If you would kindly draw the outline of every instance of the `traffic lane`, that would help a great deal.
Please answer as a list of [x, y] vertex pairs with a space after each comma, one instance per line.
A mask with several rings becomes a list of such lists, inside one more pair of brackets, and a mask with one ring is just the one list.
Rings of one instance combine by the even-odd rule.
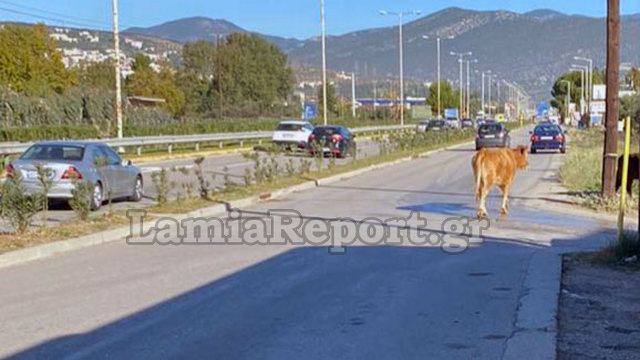
[[[457, 256], [444, 256], [438, 248], [353, 247], [346, 256], [331, 256], [322, 248], [300, 248], [291, 250], [212, 282], [100, 327], [49, 340], [24, 350], [19, 356], [32, 357], [62, 357], [72, 354], [76, 358], [155, 358], [200, 357], [249, 359], [258, 358], [270, 359], [297, 358], [319, 359], [334, 358], [408, 359], [419, 358], [500, 358], [506, 339], [513, 333], [512, 317], [517, 307], [521, 284], [532, 249], [513, 245], [494, 244]], [[202, 264], [197, 257], [187, 268], [171, 269], [188, 273], [207, 273], [211, 264]], [[177, 275], [164, 271], [168, 278]], [[145, 286], [136, 293], [147, 291]]]
[[[365, 285], [359, 279], [363, 279], [380, 264], [380, 272], [389, 275], [376, 280], [376, 289], [362, 286], [361, 296], [374, 296], [373, 307], [389, 309], [387, 313], [374, 313], [371, 320], [353, 320], [353, 327], [366, 327], [367, 321], [380, 333], [380, 327], [390, 327], [394, 320], [415, 317], [423, 303], [432, 310], [422, 315], [435, 320], [431, 323], [416, 323], [414, 327], [431, 332], [420, 339], [443, 336], [451, 340], [443, 351], [483, 351], [485, 340], [501, 341], [504, 327], [512, 325], [517, 298], [506, 287], [518, 293], [522, 285], [516, 274], [521, 274], [529, 252], [540, 249], [511, 240], [520, 236], [509, 228], [504, 230], [503, 244], [486, 243], [457, 256], [450, 255], [437, 248], [411, 247], [409, 254], [390, 256], [401, 247], [374, 247], [372, 252], [350, 248], [345, 256], [329, 256], [326, 249], [295, 249], [285, 246], [128, 246], [122, 243], [105, 244], [37, 262], [0, 270], [0, 322], [9, 326], [9, 331], [0, 333], [0, 348], [7, 353], [31, 348], [36, 351], [79, 351], [83, 348], [94, 354], [109, 354], [120, 346], [132, 351], [150, 351], [166, 348], [166, 338], [147, 339], [144, 335], [150, 326], [164, 331], [172, 326], [182, 332], [195, 331], [215, 338], [229, 334], [227, 349], [244, 349], [281, 355], [290, 349], [284, 344], [272, 347], [261, 342], [259, 336], [247, 337], [241, 326], [234, 327], [227, 324], [269, 324], [275, 334], [286, 333], [287, 328], [307, 318], [341, 309], [340, 318], [350, 320], [357, 309], [334, 302], [313, 302], [317, 297], [307, 292], [320, 292], [327, 287], [327, 294], [340, 299], [340, 291]], [[465, 171], [460, 167], [446, 167], [436, 172], [432, 169], [457, 162], [470, 168], [468, 153], [448, 151], [341, 182], [342, 188], [322, 188], [292, 195], [285, 199], [256, 206], [252, 210], [291, 208], [306, 215], [325, 214], [330, 217], [345, 214], [355, 218], [407, 214], [401, 207], [412, 203], [413, 196], [429, 196], [429, 187], [443, 177]], [[452, 341], [460, 338], [454, 325], [440, 326], [442, 319], [456, 319], [451, 322], [472, 330], [475, 324], [456, 299], [464, 299], [475, 316], [478, 308], [490, 309], [485, 318], [497, 319], [492, 328], [478, 328], [471, 338], [474, 344]], [[300, 343], [321, 353], [330, 349], [324, 341], [325, 329], [318, 331], [308, 322], [297, 335]], [[406, 256], [417, 256], [407, 263], [434, 267], [434, 278], [425, 278], [426, 290], [413, 286], [403, 265]], [[491, 278], [495, 274], [503, 284], [471, 293], [449, 281], [464, 278]], [[383, 302], [389, 298], [374, 291], [399, 286], [398, 295], [412, 303], [389, 307]], [[338, 279], [335, 287], [307, 281], [308, 277], [327, 280], [337, 277], [325, 277], [327, 267], [339, 269], [344, 281]], [[399, 342], [421, 348], [407, 340], [412, 336], [399, 325], [397, 338], [388, 346], [402, 355]], [[180, 351], [188, 351], [179, 344], [191, 344], [193, 353], [207, 348], [206, 341], [218, 341], [210, 338], [194, 344], [184, 336], [174, 342]], [[176, 313], [196, 314], [210, 322], [196, 325], [178, 322]], [[326, 256], [326, 260], [306, 260], [291, 269], [284, 265], [304, 256], [299, 252]], [[207, 305], [226, 307], [231, 303], [239, 309], [227, 318]], [[274, 284], [272, 292], [257, 292], [249, 279], [255, 276], [262, 285]], [[260, 266], [273, 260], [277, 269], [284, 266], [285, 271], [274, 271], [265, 277]], [[344, 323], [331, 316], [324, 325], [334, 330], [342, 332]], [[353, 337], [351, 348], [366, 349], [367, 340]], [[93, 334], [103, 339], [93, 347], [87, 347], [86, 339], [94, 340]], [[302, 308], [294, 308], [297, 297], [307, 299]], [[442, 303], [429, 304], [429, 297], [437, 297]], [[360, 262], [365, 262], [367, 271], [357, 270]], [[450, 308], [441, 304], [452, 301], [457, 305]], [[58, 337], [72, 334], [82, 334], [64, 339]], [[347, 276], [351, 273], [357, 274], [358, 280]], [[559, 237], [549, 233], [538, 236]], [[484, 270], [496, 263], [496, 269]], [[388, 265], [382, 260], [390, 255]]]

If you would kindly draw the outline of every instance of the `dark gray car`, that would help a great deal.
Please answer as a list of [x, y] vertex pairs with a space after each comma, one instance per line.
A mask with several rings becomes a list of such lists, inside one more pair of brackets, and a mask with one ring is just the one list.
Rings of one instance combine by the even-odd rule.
[[25, 189], [30, 193], [42, 192], [42, 187], [38, 178], [37, 166], [41, 166], [46, 169], [53, 184], [47, 195], [50, 199], [72, 199], [72, 191], [77, 181], [88, 181], [93, 185], [92, 210], [98, 210], [109, 193], [112, 199], [127, 198], [132, 201], [141, 201], [143, 194], [143, 177], [140, 169], [127, 161], [123, 161], [119, 155], [105, 143], [95, 142], [51, 141], [53, 142], [42, 142], [35, 144], [28, 149], [16, 160], [7, 165], [7, 175], [11, 176], [13, 172], [17, 171], [21, 173]]
[[476, 150], [486, 147], [510, 147], [510, 137], [508, 129], [501, 123], [485, 123], [479, 127], [475, 142], [476, 146]]

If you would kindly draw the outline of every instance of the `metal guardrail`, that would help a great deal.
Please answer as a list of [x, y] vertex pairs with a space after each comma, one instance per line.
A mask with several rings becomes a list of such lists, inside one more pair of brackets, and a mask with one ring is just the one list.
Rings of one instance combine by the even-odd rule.
[[[243, 143], [244, 141], [270, 139], [273, 135], [273, 131], [261, 131], [259, 132], [225, 133], [186, 135], [152, 136], [105, 139], [97, 140], [105, 143], [112, 147], [117, 148], [123, 147], [136, 148], [138, 153], [141, 153], [141, 149], [146, 146], [167, 146], [169, 153], [174, 145], [187, 144], [193, 144], [197, 151], [201, 143], [219, 143], [221, 148], [225, 144], [230, 144]], [[17, 143], [0, 143], [0, 156], [4, 156], [21, 154], [34, 144], [33, 142]], [[410, 129], [414, 128], [414, 125], [392, 125], [390, 126], [376, 126], [355, 128], [351, 129], [353, 133], [389, 132]]]

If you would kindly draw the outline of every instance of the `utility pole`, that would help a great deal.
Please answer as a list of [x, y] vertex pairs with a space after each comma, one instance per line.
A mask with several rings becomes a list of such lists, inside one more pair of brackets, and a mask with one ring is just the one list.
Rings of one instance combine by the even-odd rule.
[[489, 74], [491, 75], [488, 75], [488, 107], [490, 117], [493, 113], [492, 108], [492, 81], [493, 75]]
[[607, 84], [606, 95], [606, 126], [604, 150], [604, 162], [602, 178], [602, 195], [609, 198], [615, 194], [616, 165], [617, 165], [617, 132], [619, 113], [619, 77], [620, 55], [620, 0], [608, 0], [607, 15], [607, 67], [606, 80]]
[[356, 81], [356, 77], [355, 72], [352, 72], [351, 80], [352, 80], [351, 88], [352, 94], [352, 117], [355, 118], [356, 118], [356, 86], [355, 88]]
[[117, 138], [123, 138], [123, 124], [122, 103], [121, 80], [121, 63], [120, 52], [119, 29], [119, 17], [118, 0], [112, 0], [113, 16], [113, 32], [114, 38], [115, 62], [116, 91], [116, 112], [117, 134]]
[[325, 127], [328, 123], [328, 118], [327, 89], [327, 71], [326, 48], [326, 33], [325, 10], [325, 0], [320, 0], [321, 12], [321, 25], [322, 59], [322, 69], [323, 105], [323, 120]]

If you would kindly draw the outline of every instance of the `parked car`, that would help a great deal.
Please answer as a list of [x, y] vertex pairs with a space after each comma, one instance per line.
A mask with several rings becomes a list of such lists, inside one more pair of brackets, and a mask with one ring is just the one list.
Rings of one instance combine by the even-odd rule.
[[541, 123], [536, 126], [532, 132], [530, 132], [531, 153], [536, 153], [541, 150], [558, 150], [562, 153], [566, 153], [566, 138], [565, 133], [560, 126], [553, 123]]
[[486, 147], [510, 147], [510, 137], [509, 132], [505, 125], [501, 123], [485, 123], [479, 127], [475, 142], [476, 146], [476, 151]]
[[416, 131], [419, 133], [423, 133], [427, 131], [429, 126], [430, 120], [422, 120], [418, 122], [416, 126]]
[[462, 129], [469, 128], [473, 128], [475, 125], [473, 120], [468, 118], [464, 118], [466, 119], [462, 119], [461, 124]]
[[307, 147], [308, 139], [315, 127], [310, 123], [305, 121], [284, 121], [279, 123], [273, 135], [272, 139], [274, 143], [290, 150], [297, 148], [303, 149]]
[[52, 181], [52, 186], [47, 195], [51, 199], [72, 199], [72, 191], [77, 181], [88, 181], [94, 186], [91, 206], [92, 210], [98, 210], [107, 198], [107, 194], [111, 194], [111, 199], [127, 198], [132, 201], [140, 201], [143, 196], [143, 179], [141, 170], [127, 161], [123, 161], [119, 155], [106, 144], [98, 142], [85, 142], [56, 141], [37, 143], [30, 147], [17, 159], [9, 163], [5, 168], [6, 176], [12, 177], [18, 170], [22, 177], [24, 186], [27, 193], [43, 192], [38, 176], [37, 167], [41, 166], [49, 171], [49, 177]]
[[430, 120], [428, 124], [426, 131], [440, 131], [447, 130], [449, 127], [446, 122], [445, 120]]
[[322, 151], [323, 155], [330, 155], [341, 158], [345, 158], [350, 154], [355, 154], [356, 149], [355, 136], [350, 130], [343, 126], [319, 126], [314, 129], [308, 140], [308, 148], [311, 154], [315, 155], [318, 151]]
[[455, 129], [460, 129], [461, 127], [461, 122], [459, 119], [455, 118], [448, 118], [444, 120], [448, 128]]

